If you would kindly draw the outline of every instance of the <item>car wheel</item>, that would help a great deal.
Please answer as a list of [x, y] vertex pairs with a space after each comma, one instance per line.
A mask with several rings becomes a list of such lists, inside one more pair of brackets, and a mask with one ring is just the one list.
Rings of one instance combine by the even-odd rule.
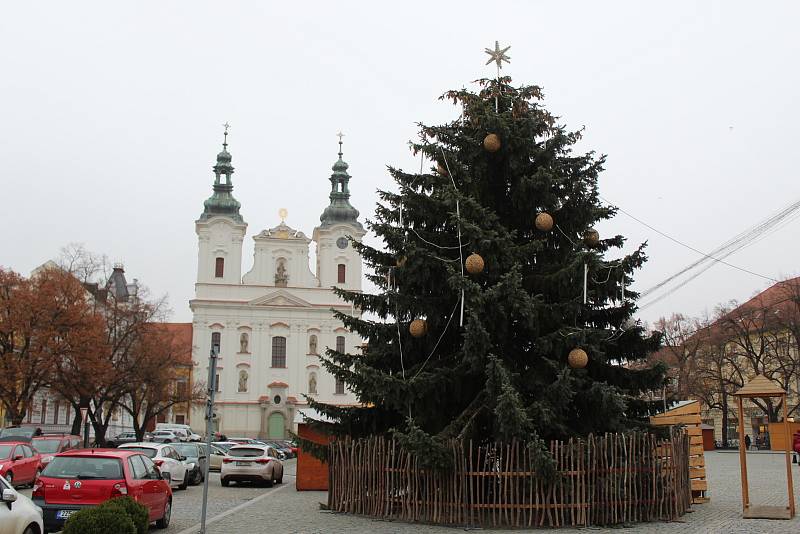
[[38, 529], [37, 525], [33, 524], [29, 524], [25, 529], [22, 534], [38, 534]]
[[186, 490], [188, 486], [189, 482], [189, 472], [185, 471], [183, 480], [181, 484], [178, 487], [179, 490]]
[[280, 484], [282, 483], [283, 475], [283, 469], [281, 469], [280, 476], [281, 477], [276, 478], [275, 482], [276, 484]]
[[171, 500], [168, 499], [165, 505], [165, 509], [162, 518], [156, 521], [156, 527], [160, 529], [166, 529], [169, 525], [171, 517]]
[[271, 479], [267, 480], [264, 480], [264, 485], [269, 488], [273, 486], [273, 480]]
[[5, 476], [6, 481], [7, 481], [9, 486], [14, 487], [13, 478], [13, 473], [9, 471]]
[[230, 483], [228, 479], [222, 478], [221, 481], [221, 485], [224, 487], [228, 487]]

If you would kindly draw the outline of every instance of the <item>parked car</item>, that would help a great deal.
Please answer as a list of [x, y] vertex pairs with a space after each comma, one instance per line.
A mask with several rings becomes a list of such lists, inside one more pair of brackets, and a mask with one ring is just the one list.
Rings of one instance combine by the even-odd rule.
[[172, 443], [180, 441], [180, 437], [172, 431], [168, 430], [157, 430], [151, 433], [151, 442], [168, 443]]
[[0, 442], [6, 441], [25, 442], [30, 442], [33, 438], [42, 434], [41, 428], [37, 427], [10, 426], [0, 429]]
[[[111, 438], [106, 440], [106, 446], [111, 448], [115, 448], [123, 444], [128, 443], [133, 443], [139, 441], [137, 437], [135, 432], [122, 432]], [[143, 441], [152, 441], [152, 435], [149, 433], [145, 433], [143, 437]]]
[[237, 437], [229, 437], [228, 436], [227, 441], [239, 444], [247, 444], [258, 443], [258, 440], [254, 439], [255, 438]]
[[277, 451], [271, 447], [257, 444], [235, 445], [229, 449], [227, 457], [223, 458], [220, 477], [222, 486], [228, 487], [231, 481], [240, 482], [248, 481], [265, 483], [268, 487], [275, 483], [281, 483], [283, 476], [283, 464], [278, 458]]
[[0, 476], [4, 477], [10, 486], [15, 487], [33, 483], [39, 471], [41, 455], [36, 450], [32, 448], [29, 442], [18, 442], [8, 441], [6, 442], [0, 442]]
[[171, 486], [174, 486], [181, 490], [185, 490], [189, 482], [189, 470], [185, 462], [186, 458], [176, 451], [171, 444], [148, 442], [123, 444], [116, 450], [133, 450], [142, 453], [152, 460], [154, 464], [158, 467], [164, 479], [168, 481]]
[[49, 463], [35, 483], [32, 495], [34, 503], [43, 510], [44, 527], [51, 532], [61, 530], [68, 517], [75, 511], [100, 504], [110, 499], [127, 495], [148, 508], [149, 518], [159, 528], [167, 528], [170, 522], [172, 506], [172, 491], [151, 459], [137, 450], [107, 449], [75, 450], [59, 454]]
[[204, 447], [205, 444], [200, 444], [192, 442], [176, 443], [171, 445], [178, 453], [185, 457], [185, 462], [189, 471], [189, 484], [194, 485], [202, 483], [204, 479], [205, 467], [208, 459]]
[[277, 440], [268, 440], [263, 442], [266, 444], [273, 447], [277, 450], [283, 454], [286, 459], [290, 459], [295, 457], [296, 455], [291, 448], [281, 441]]
[[189, 425], [176, 423], [156, 423], [156, 430], [171, 430], [180, 429], [185, 431], [187, 437], [187, 441], [202, 441], [202, 437], [194, 432]]
[[17, 492], [4, 478], [0, 477], [0, 532], [11, 534], [39, 534], [44, 531], [42, 514], [42, 510], [27, 497]]
[[299, 448], [298, 449], [298, 445], [295, 441], [289, 440], [277, 440], [282, 444], [290, 449], [294, 457], [297, 457]]
[[[213, 444], [211, 446], [211, 451], [208, 459], [209, 463], [209, 471], [220, 471], [223, 459], [227, 456], [227, 452], [224, 449], [217, 447]], [[200, 446], [204, 448], [206, 447], [206, 444], [201, 443]]]
[[82, 448], [82, 439], [80, 436], [65, 434], [44, 434], [41, 436], [34, 437], [31, 444], [41, 455], [40, 463], [42, 469], [53, 459], [54, 455], [63, 452], [74, 449]]
[[239, 444], [234, 442], [228, 441], [216, 441], [211, 444], [227, 453], [228, 450], [232, 447], [237, 445]]

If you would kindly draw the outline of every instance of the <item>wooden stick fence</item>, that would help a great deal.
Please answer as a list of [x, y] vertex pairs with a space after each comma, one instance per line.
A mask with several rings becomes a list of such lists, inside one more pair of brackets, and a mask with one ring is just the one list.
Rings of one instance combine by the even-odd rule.
[[556, 462], [558, 475], [553, 482], [547, 483], [531, 469], [532, 453], [523, 443], [497, 443], [486, 445], [455, 441], [449, 442], [454, 467], [447, 472], [421, 468], [419, 458], [403, 450], [394, 440], [378, 437], [365, 440], [341, 440], [330, 443], [328, 504], [330, 510], [392, 520], [472, 527], [552, 527], [606, 525], [647, 521], [674, 520], [683, 515], [690, 506], [691, 490], [689, 475], [689, 437], [683, 429], [672, 429], [670, 439], [658, 440], [650, 433], [590, 435], [586, 440], [552, 441], [549, 448]]

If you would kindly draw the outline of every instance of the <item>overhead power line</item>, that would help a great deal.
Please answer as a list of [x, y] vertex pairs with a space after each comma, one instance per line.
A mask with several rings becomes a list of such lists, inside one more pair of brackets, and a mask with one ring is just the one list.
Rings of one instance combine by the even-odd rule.
[[776, 279], [730, 263], [723, 259], [739, 250], [753, 244], [772, 232], [783, 227], [800, 216], [800, 201], [797, 201], [782, 209], [730, 239], [709, 253], [704, 252], [661, 231], [606, 199], [599, 197], [604, 201], [637, 222], [681, 246], [703, 256], [664, 280], [642, 292], [640, 296], [646, 296], [661, 288], [690, 271], [705, 264], [705, 268], [693, 274], [678, 285], [640, 307], [642, 309], [651, 305], [684, 286], [711, 267], [716, 263], [720, 263], [741, 271], [777, 283]]

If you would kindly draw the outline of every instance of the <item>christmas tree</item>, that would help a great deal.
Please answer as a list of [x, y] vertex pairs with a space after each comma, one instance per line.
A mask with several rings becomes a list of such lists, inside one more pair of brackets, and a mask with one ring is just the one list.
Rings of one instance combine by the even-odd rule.
[[623, 236], [600, 239], [593, 225], [614, 216], [615, 210], [598, 199], [598, 180], [605, 158], [572, 152], [582, 133], [568, 130], [542, 106], [542, 90], [536, 86], [512, 87], [510, 77], [478, 80], [477, 91], [455, 90], [442, 95], [462, 110], [457, 120], [436, 127], [420, 124], [421, 138], [410, 147], [430, 164], [429, 172], [415, 173], [389, 168], [400, 192], [379, 191], [380, 201], [369, 227], [385, 244], [382, 249], [354, 243], [372, 273], [369, 279], [381, 289], [377, 295], [336, 290], [340, 296], [368, 315], [357, 317], [339, 313], [338, 318], [367, 342], [357, 354], [329, 351], [322, 364], [356, 393], [363, 406], [341, 407], [310, 401], [311, 406], [332, 419], [326, 430], [338, 435], [391, 434], [435, 463], [447, 461], [437, 445], [447, 438], [472, 439], [482, 442], [518, 439], [542, 448], [542, 440], [628, 430], [644, 426], [649, 407], [640, 394], [663, 386], [665, 368], [644, 366], [647, 355], [659, 347], [659, 335], [648, 335], [632, 319], [637, 294], [625, 289], [645, 260], [643, 245], [629, 255], [609, 260], [607, 252], [623, 247]]

